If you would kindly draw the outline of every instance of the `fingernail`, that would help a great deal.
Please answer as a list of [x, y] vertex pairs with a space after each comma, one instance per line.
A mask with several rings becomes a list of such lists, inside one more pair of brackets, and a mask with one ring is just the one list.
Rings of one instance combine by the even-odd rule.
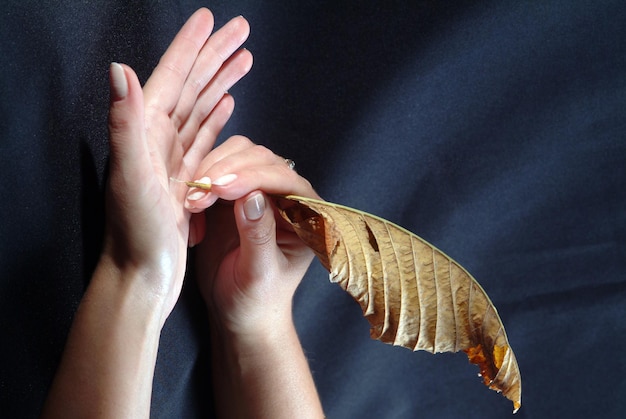
[[251, 197], [246, 200], [243, 207], [244, 214], [246, 218], [250, 221], [255, 221], [261, 218], [265, 210], [265, 199], [261, 192]]
[[212, 185], [224, 187], [233, 182], [237, 179], [237, 175], [235, 174], [229, 174], [222, 176], [212, 182]]
[[192, 186], [197, 187], [201, 189], [206, 191], [210, 191], [212, 183], [211, 179], [210, 178], [206, 176], [192, 182], [196, 185], [189, 185]]
[[113, 62], [110, 66], [110, 70], [111, 92], [114, 100], [119, 100], [123, 99], [127, 96], [128, 92], [128, 84], [125, 73], [124, 68], [118, 63]]
[[207, 191], [199, 190], [197, 191], [189, 192], [187, 196], [187, 200], [192, 201], [196, 201], [202, 198], [208, 194], [208, 192]]
[[[196, 201], [206, 196], [210, 191], [206, 189], [197, 188], [193, 188], [188, 191], [186, 199], [189, 201]], [[201, 184], [211, 185], [211, 181], [209, 177], [204, 177], [193, 182]]]

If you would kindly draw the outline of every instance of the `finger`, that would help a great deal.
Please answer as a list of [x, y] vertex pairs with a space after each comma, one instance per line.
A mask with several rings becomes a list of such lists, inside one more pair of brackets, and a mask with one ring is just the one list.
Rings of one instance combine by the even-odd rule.
[[[249, 166], [256, 165], [267, 166], [283, 161], [266, 148], [255, 144], [245, 137], [241, 136], [234, 136], [211, 152], [201, 164], [197, 179], [218, 179], [218, 183], [226, 181], [227, 183], [236, 178], [235, 173]], [[185, 205], [190, 212], [199, 212], [213, 204], [219, 197], [215, 194], [201, 189], [193, 188], [188, 191]], [[228, 200], [235, 200], [251, 191], [251, 189], [242, 191], [238, 196], [229, 196]], [[210, 170], [203, 170], [209, 166]], [[227, 176], [222, 176], [225, 172]]]
[[[235, 135], [211, 151], [201, 162], [198, 169], [192, 179], [199, 181], [199, 183], [210, 183], [211, 179], [205, 174], [210, 166], [225, 158], [255, 146], [249, 139], [243, 136]], [[192, 213], [198, 213], [203, 211], [214, 204], [218, 200], [218, 196], [207, 191], [196, 188], [190, 188], [187, 193], [187, 198], [185, 201], [185, 206], [188, 211]], [[190, 156], [189, 158], [192, 163], [194, 158], [198, 157], [199, 151], [196, 156]]]
[[238, 135], [234, 135], [218, 146], [210, 151], [209, 155], [206, 155], [198, 167], [194, 176], [194, 179], [198, 179], [205, 176], [208, 170], [218, 162], [229, 156], [256, 146], [251, 140], [244, 136]]
[[[224, 64], [212, 81], [204, 89], [197, 98], [190, 112], [191, 112], [179, 130], [180, 135], [184, 149], [189, 148], [194, 138], [199, 126], [212, 111], [216, 105], [232, 86], [248, 73], [252, 65], [252, 55], [249, 51], [244, 49], [237, 52], [228, 60]], [[179, 111], [178, 105], [175, 112]], [[183, 102], [182, 97], [179, 103]], [[187, 112], [187, 108], [185, 110], [181, 112]]]
[[263, 166], [256, 166], [244, 167], [237, 171], [216, 178], [212, 183], [212, 187], [210, 192], [194, 189], [189, 190], [186, 200], [186, 204], [195, 211], [199, 211], [210, 206], [219, 198], [226, 200], [236, 200], [255, 190], [261, 190], [269, 194], [286, 195], [296, 195], [320, 199], [318, 195], [307, 180], [296, 173], [284, 162]]
[[190, 222], [188, 245], [189, 247], [193, 247], [202, 242], [204, 238], [205, 234], [206, 226], [206, 219], [204, 214], [200, 213], [196, 213], [191, 215]]
[[194, 168], [198, 166], [204, 157], [205, 158], [214, 145], [216, 139], [230, 118], [234, 109], [235, 104], [232, 96], [227, 94], [223, 96], [213, 110], [200, 126], [194, 140], [184, 156], [185, 166]]
[[222, 95], [239, 79], [248, 72], [252, 64], [251, 54], [245, 49], [234, 54], [247, 38], [249, 34], [249, 24], [242, 16], [233, 19], [211, 36], [202, 48], [184, 85], [178, 101], [172, 114], [172, 118], [177, 126], [185, 124], [194, 110], [198, 111], [197, 98], [204, 92], [210, 93], [202, 105], [204, 107], [199, 113], [205, 112], [202, 117], [195, 116], [196, 123], [202, 121]]
[[280, 262], [278, 258], [278, 250], [276, 242], [276, 224], [273, 212], [263, 193], [256, 191], [243, 198], [236, 201], [234, 209], [237, 227], [239, 234], [240, 250], [236, 268], [236, 278], [241, 281], [239, 285], [245, 290], [247, 282], [263, 283], [262, 279], [273, 279], [275, 268]]
[[237, 144], [232, 145], [223, 151], [229, 153], [224, 155], [220, 159], [212, 164], [205, 175], [215, 180], [224, 175], [238, 172], [246, 168], [253, 166], [265, 166], [277, 164], [284, 165], [284, 159], [278, 156], [266, 147], [249, 142], [242, 140], [241, 145]]
[[315, 191], [308, 180], [300, 176], [281, 160], [280, 163], [273, 164], [268, 166], [253, 166], [244, 168], [234, 173], [227, 174], [214, 179], [210, 195], [214, 195], [225, 200], [234, 200], [254, 190], [261, 190], [267, 194], [284, 195], [295, 195], [313, 198], [320, 199], [319, 195]]
[[160, 60], [157, 66], [146, 84], [144, 89], [148, 105], [162, 110], [169, 115], [177, 104], [186, 81], [200, 51], [204, 46], [212, 31], [214, 22], [212, 13], [205, 7], [195, 12], [182, 27]]
[[111, 173], [116, 175], [111, 177], [111, 182], [118, 183], [111, 186], [114, 190], [140, 193], [145, 184], [152, 180], [146, 176], [152, 172], [148, 158], [149, 154], [143, 123], [144, 119], [144, 107], [142, 89], [136, 74], [129, 66], [113, 63], [110, 68], [111, 100], [108, 125], [109, 131], [111, 155]]

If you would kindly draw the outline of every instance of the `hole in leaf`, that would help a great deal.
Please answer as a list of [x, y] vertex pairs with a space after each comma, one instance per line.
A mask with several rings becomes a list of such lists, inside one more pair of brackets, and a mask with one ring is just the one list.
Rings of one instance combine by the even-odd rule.
[[367, 231], [369, 244], [375, 250], [373, 251], [379, 252], [379, 246], [375, 236], [369, 225], [365, 221], [365, 226]]

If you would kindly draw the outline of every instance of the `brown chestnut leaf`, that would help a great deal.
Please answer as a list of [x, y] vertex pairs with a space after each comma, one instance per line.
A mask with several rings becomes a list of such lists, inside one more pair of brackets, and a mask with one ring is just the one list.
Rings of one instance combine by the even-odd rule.
[[521, 406], [521, 377], [515, 356], [509, 345], [505, 330], [496, 309], [483, 289], [465, 269], [441, 251], [411, 232], [381, 218], [347, 207], [327, 202], [295, 196], [277, 197], [277, 204], [282, 217], [291, 224], [298, 235], [315, 253], [330, 275], [330, 281], [337, 283], [358, 302], [371, 327], [370, 336], [386, 343], [434, 353], [464, 351], [471, 362], [478, 366], [485, 385], [499, 392], [512, 401], [515, 413]]

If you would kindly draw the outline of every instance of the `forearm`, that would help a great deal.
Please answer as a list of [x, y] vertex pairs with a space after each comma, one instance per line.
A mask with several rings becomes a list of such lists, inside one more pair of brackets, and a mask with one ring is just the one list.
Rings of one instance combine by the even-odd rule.
[[291, 319], [282, 325], [274, 323], [268, 333], [256, 335], [240, 336], [233, 335], [213, 323], [212, 327], [213, 347], [213, 369], [214, 385], [219, 417], [224, 418], [324, 418], [323, 412], [311, 373]]
[[104, 259], [99, 265], [76, 314], [61, 362], [51, 389], [42, 417], [47, 418], [58, 418], [88, 417], [92, 418], [149, 417], [152, 382], [160, 332], [162, 324], [160, 307], [149, 293], [145, 293], [144, 281], [135, 278], [139, 273], [122, 273]]

